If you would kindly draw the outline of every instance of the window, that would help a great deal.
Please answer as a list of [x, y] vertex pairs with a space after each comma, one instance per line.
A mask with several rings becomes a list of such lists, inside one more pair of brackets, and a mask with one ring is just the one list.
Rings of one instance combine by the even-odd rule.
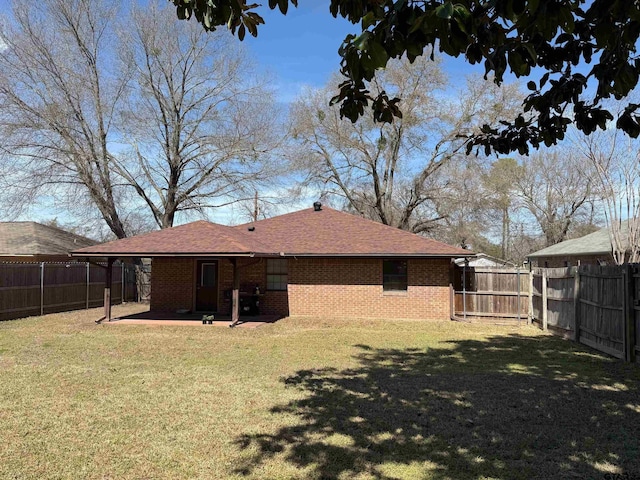
[[218, 284], [216, 283], [217, 269], [217, 263], [201, 263], [201, 273], [200, 286], [205, 287], [214, 287]]
[[407, 291], [407, 260], [383, 260], [383, 291]]
[[287, 263], [287, 259], [267, 259], [267, 290], [278, 291], [286, 291], [288, 280]]

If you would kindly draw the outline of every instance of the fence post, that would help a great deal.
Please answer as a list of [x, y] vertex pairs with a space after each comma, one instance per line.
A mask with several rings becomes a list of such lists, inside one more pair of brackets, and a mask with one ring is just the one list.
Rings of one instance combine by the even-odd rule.
[[636, 359], [637, 338], [636, 311], [636, 279], [635, 274], [639, 268], [635, 265], [630, 268], [630, 294], [629, 298], [630, 302], [630, 321], [629, 325], [630, 347], [630, 361], [635, 363]]
[[544, 331], [548, 331], [547, 307], [547, 270], [542, 268], [542, 326]]
[[112, 278], [114, 258], [107, 258], [107, 263], [105, 283], [104, 294], [104, 307], [105, 313], [104, 318], [109, 322], [111, 322], [111, 304]]
[[121, 271], [121, 302], [119, 303], [124, 304], [125, 302], [125, 266], [124, 262], [121, 261], [120, 265]]
[[134, 263], [135, 281], [135, 288], [136, 286], [135, 295], [135, 299], [136, 303], [140, 303], [141, 302], [142, 294], [141, 296], [142, 283], [141, 279], [142, 275], [141, 270], [142, 269], [141, 265], [135, 264]]
[[467, 258], [466, 257], [464, 262], [463, 269], [463, 316], [465, 323], [466, 321], [467, 315], [466, 294], [466, 282], [468, 263], [469, 263]]
[[580, 344], [580, 314], [581, 310], [580, 305], [580, 279], [579, 266], [575, 266], [574, 283], [574, 340]]
[[530, 270], [529, 273], [529, 288], [528, 311], [528, 324], [532, 324], [533, 322], [533, 279], [534, 275], [532, 270]]
[[624, 286], [624, 297], [625, 307], [623, 312], [624, 318], [624, 329], [623, 333], [624, 337], [624, 341], [625, 361], [630, 362], [634, 362], [634, 344], [635, 336], [633, 331], [634, 329], [635, 317], [633, 305], [634, 290], [633, 285], [634, 280], [632, 266], [631, 264], [625, 264], [623, 272]]
[[521, 285], [520, 268], [518, 265], [517, 270], [517, 316], [518, 324], [520, 327], [521, 319]]
[[86, 261], [86, 309], [89, 309], [90, 299], [90, 263]]
[[44, 315], [44, 266], [45, 266], [44, 262], [41, 262], [40, 275], [40, 315]]
[[450, 303], [450, 319], [453, 320], [455, 319], [455, 296], [453, 283], [450, 283], [449, 287]]

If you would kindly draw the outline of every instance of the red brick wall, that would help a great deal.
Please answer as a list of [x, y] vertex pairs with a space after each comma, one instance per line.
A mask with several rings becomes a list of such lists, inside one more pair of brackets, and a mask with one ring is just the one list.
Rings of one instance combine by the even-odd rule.
[[[286, 316], [289, 314], [288, 301], [288, 296], [286, 291], [266, 291], [266, 259], [262, 258], [258, 259], [239, 259], [238, 264], [240, 268], [240, 288], [241, 292], [253, 293], [256, 285], [260, 287], [262, 296], [259, 298], [260, 304], [260, 313], [268, 315], [279, 315]], [[219, 312], [223, 314], [230, 314], [231, 310], [231, 301], [229, 293], [233, 286], [233, 270], [231, 262], [227, 259], [219, 259], [220, 265], [219, 271], [220, 275], [219, 286], [220, 284]]]
[[158, 257], [153, 259], [152, 263], [151, 284], [151, 294], [150, 309], [154, 311], [175, 311], [179, 309], [193, 309], [194, 305], [195, 271], [195, 260], [190, 258], [180, 258]]
[[[260, 313], [297, 316], [331, 316], [444, 320], [449, 318], [449, 275], [450, 261], [446, 259], [408, 259], [408, 288], [406, 292], [384, 293], [382, 285], [382, 259], [338, 258], [289, 258], [288, 263], [288, 291], [266, 291], [266, 259], [239, 259], [241, 291], [252, 292], [257, 284], [264, 295], [260, 299]], [[194, 309], [195, 259], [157, 258], [153, 260], [152, 279], [151, 310], [175, 311], [180, 308]], [[231, 306], [228, 293], [233, 285], [233, 272], [231, 262], [227, 259], [219, 259], [219, 291], [218, 312], [229, 315]]]
[[449, 259], [408, 259], [408, 292], [396, 293], [384, 293], [382, 285], [382, 259], [322, 259], [289, 259], [289, 307], [291, 316], [330, 316], [425, 319], [430, 320], [448, 320], [450, 313], [449, 298]]

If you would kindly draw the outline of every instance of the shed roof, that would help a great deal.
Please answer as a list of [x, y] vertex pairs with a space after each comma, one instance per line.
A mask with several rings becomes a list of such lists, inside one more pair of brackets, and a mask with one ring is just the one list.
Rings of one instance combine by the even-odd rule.
[[[475, 258], [469, 261], [468, 265], [472, 267], [514, 267], [517, 265], [515, 263], [496, 257], [494, 257], [484, 253], [476, 253]], [[464, 258], [460, 258], [454, 261], [459, 267], [464, 265]]]
[[450, 257], [473, 256], [472, 252], [349, 214], [325, 207], [318, 211], [307, 209], [247, 224], [232, 227], [201, 221], [78, 250], [73, 255], [80, 256], [155, 256], [232, 255], [337, 256], [401, 256]]
[[20, 221], [18, 222], [0, 222], [0, 256], [24, 256], [47, 255], [68, 255], [71, 251], [96, 244], [97, 242], [88, 238], [63, 230], [59, 228], [30, 221]]

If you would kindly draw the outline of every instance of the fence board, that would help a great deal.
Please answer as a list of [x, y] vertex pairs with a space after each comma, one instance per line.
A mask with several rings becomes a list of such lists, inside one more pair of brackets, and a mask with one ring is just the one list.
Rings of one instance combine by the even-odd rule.
[[[634, 305], [634, 309], [635, 337], [634, 347], [635, 357], [635, 361], [640, 364], [640, 307]], [[640, 282], [636, 281], [637, 286]], [[636, 296], [635, 299], [640, 298]]]
[[574, 324], [575, 309], [574, 305], [575, 271], [574, 267], [568, 267], [566, 268], [559, 268], [547, 269], [546, 273], [547, 279], [547, 323], [549, 328], [558, 328], [565, 331], [574, 331]]
[[542, 309], [543, 311], [542, 302], [542, 271], [538, 269], [534, 269], [532, 273], [532, 290], [531, 294], [532, 296], [531, 300], [532, 308], [532, 315], [531, 322], [537, 324], [542, 328]]
[[[0, 320], [7, 320], [45, 313], [50, 313], [103, 306], [104, 283], [106, 275], [103, 267], [81, 263], [45, 263], [42, 270], [42, 263], [0, 263]], [[124, 300], [135, 300], [135, 271], [131, 276], [125, 266], [124, 273], [126, 284], [124, 290], [122, 285], [123, 273], [121, 265], [115, 265], [113, 271], [112, 303], [120, 303]], [[87, 285], [87, 276], [91, 282]]]
[[634, 351], [635, 361], [640, 364], [640, 266], [634, 265], [632, 272], [632, 277], [633, 281], [632, 286], [633, 310], [632, 314], [633, 330], [632, 334], [634, 338], [633, 347]]
[[580, 281], [580, 297], [579, 302], [580, 328], [577, 337], [580, 342], [619, 358], [625, 358], [624, 345], [625, 325], [624, 276], [622, 267], [585, 265], [579, 267]]

